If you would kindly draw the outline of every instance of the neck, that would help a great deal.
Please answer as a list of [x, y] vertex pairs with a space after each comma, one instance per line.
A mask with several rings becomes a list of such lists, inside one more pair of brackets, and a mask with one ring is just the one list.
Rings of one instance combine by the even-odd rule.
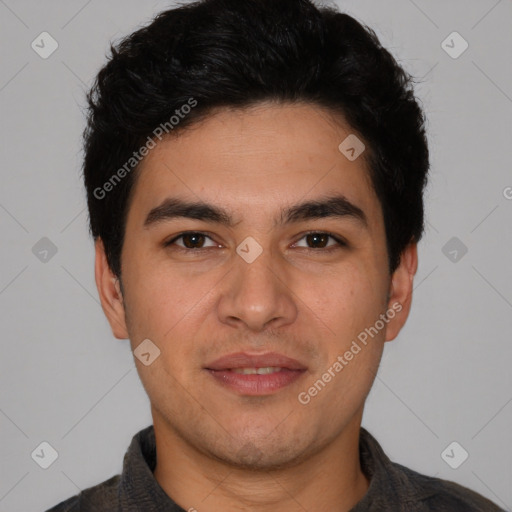
[[188, 444], [165, 424], [154, 420], [157, 455], [157, 463], [153, 475], [167, 494], [186, 511], [213, 512], [220, 510], [270, 512], [303, 512], [307, 510], [327, 510], [339, 512], [348, 512], [362, 499], [370, 484], [361, 469], [359, 455], [359, 433], [362, 410], [360, 416], [351, 423], [330, 443], [324, 446], [322, 450], [291, 467], [270, 471], [240, 469], [207, 456]]

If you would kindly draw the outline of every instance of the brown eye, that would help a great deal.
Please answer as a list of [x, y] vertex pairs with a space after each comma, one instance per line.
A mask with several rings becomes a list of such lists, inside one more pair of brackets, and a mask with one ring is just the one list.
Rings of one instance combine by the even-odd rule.
[[201, 247], [204, 242], [205, 238], [205, 236], [199, 233], [188, 233], [181, 236], [184, 245], [188, 248], [197, 248], [198, 243]]
[[[315, 250], [316, 249], [325, 249], [329, 250], [343, 246], [346, 246], [347, 244], [333, 234], [326, 232], [310, 232], [305, 235], [301, 240], [306, 240], [306, 248]], [[328, 245], [329, 239], [334, 240], [334, 244]]]
[[[171, 240], [165, 243], [166, 247], [174, 244], [178, 247], [184, 249], [191, 249], [189, 250], [208, 248], [203, 246], [206, 240], [211, 238], [203, 233], [199, 232], [184, 232], [179, 235]], [[183, 243], [175, 243], [181, 239]], [[214, 244], [208, 247], [217, 246]]]
[[315, 233], [313, 234], [308, 234], [306, 237], [307, 242], [313, 244], [315, 249], [316, 248], [324, 248], [328, 243], [330, 236], [323, 233]]

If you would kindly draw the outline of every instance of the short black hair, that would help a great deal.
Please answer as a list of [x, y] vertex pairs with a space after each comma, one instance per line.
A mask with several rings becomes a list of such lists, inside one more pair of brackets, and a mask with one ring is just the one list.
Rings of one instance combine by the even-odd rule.
[[121, 278], [121, 255], [128, 211], [144, 146], [150, 147], [163, 132], [174, 133], [206, 117], [217, 108], [244, 108], [266, 101], [285, 103], [306, 103], [341, 114], [352, 130], [364, 141], [371, 182], [381, 204], [385, 224], [389, 269], [393, 273], [406, 246], [421, 239], [424, 229], [423, 190], [427, 182], [429, 155], [424, 114], [414, 94], [413, 79], [381, 45], [375, 32], [352, 17], [331, 7], [319, 6], [308, 0], [200, 0], [161, 12], [151, 22], [110, 47], [111, 54], [87, 95], [88, 115], [84, 136], [84, 180], [87, 192], [91, 235], [103, 240], [108, 263], [114, 275]]

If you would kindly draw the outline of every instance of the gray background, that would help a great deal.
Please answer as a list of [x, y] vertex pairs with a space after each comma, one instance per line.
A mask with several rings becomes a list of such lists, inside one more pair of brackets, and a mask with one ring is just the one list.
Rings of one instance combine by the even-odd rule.
[[[1, 131], [0, 250], [0, 310], [2, 334], [0, 384], [0, 512], [40, 511], [121, 471], [122, 458], [134, 433], [151, 423], [149, 403], [138, 377], [128, 342], [114, 339], [99, 304], [93, 273], [93, 244], [88, 235], [84, 192], [80, 178], [84, 93], [104, 60], [109, 40], [121, 38], [173, 3], [161, 1], [93, 0], [56, 1], [0, 0], [0, 85]], [[387, 344], [379, 375], [368, 399], [363, 424], [378, 439], [390, 458], [422, 473], [456, 481], [488, 497], [509, 511], [512, 507], [512, 373], [510, 369], [512, 317], [512, 229], [512, 179], [510, 155], [512, 126], [512, 2], [508, 0], [390, 0], [338, 1], [341, 8], [375, 29], [382, 42], [420, 82], [416, 89], [426, 111], [433, 165], [427, 195], [427, 232], [419, 247], [420, 258], [410, 319], [396, 341]], [[42, 59], [30, 46], [42, 31], [48, 31], [60, 46], [48, 59]], [[440, 454], [454, 440], [469, 452], [469, 458], [457, 469], [450, 468]], [[46, 470], [34, 462], [30, 454], [45, 440], [58, 451], [58, 459]], [[440, 45], [455, 30], [469, 43], [469, 48], [455, 60]], [[45, 236], [58, 248], [43, 261], [32, 252], [34, 245]], [[458, 246], [444, 245], [454, 236]], [[461, 258], [461, 243], [469, 250]]]

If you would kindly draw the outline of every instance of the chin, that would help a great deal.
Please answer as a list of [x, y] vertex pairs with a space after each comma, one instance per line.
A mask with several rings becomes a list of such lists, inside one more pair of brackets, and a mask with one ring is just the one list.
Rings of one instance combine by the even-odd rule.
[[232, 438], [227, 440], [228, 446], [221, 447], [217, 444], [213, 450], [209, 450], [211, 456], [220, 461], [232, 467], [246, 470], [263, 471], [277, 470], [295, 466], [314, 452], [314, 448], [302, 437], [302, 442], [289, 434], [285, 435], [285, 439], [276, 437], [272, 438], [268, 432], [263, 437], [256, 439], [246, 435], [243, 439], [239, 438], [235, 443]]

